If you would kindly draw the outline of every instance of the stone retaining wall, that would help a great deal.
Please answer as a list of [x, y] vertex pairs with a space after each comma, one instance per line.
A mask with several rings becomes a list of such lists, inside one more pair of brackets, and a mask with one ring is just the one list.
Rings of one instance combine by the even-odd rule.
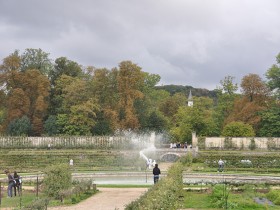
[[195, 133], [193, 133], [192, 136], [192, 144], [195, 148], [197, 146], [203, 149], [209, 149], [214, 148], [225, 149], [229, 148], [244, 149], [262, 149], [266, 150], [271, 149], [280, 149], [280, 138], [278, 137], [197, 137]]

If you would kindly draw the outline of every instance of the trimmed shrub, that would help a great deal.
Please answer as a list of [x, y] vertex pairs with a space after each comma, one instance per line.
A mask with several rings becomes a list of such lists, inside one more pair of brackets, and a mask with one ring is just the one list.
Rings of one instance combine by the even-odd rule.
[[165, 210], [175, 210], [181, 207], [180, 204], [180, 200], [183, 196], [183, 188], [182, 173], [183, 167], [181, 162], [176, 162], [169, 170], [167, 176], [162, 179], [138, 199], [126, 206], [125, 210], [160, 210], [158, 209]]
[[52, 197], [56, 199], [60, 199], [60, 194], [61, 192], [70, 188], [72, 183], [71, 178], [71, 172], [69, 166], [65, 164], [61, 164], [59, 165], [55, 165], [51, 166], [46, 169], [44, 178], [43, 183], [43, 188], [45, 193], [48, 197]]

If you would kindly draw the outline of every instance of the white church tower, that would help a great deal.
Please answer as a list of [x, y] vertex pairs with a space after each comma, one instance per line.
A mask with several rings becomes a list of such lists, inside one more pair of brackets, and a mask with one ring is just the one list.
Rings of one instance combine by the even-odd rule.
[[188, 106], [191, 107], [193, 106], [193, 100], [191, 90], [190, 90], [188, 98]]

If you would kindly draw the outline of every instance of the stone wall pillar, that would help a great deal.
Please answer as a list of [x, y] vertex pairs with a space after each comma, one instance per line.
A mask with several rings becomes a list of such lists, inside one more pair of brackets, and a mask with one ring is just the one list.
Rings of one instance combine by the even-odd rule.
[[198, 146], [198, 140], [196, 134], [197, 133], [193, 131], [192, 134], [192, 144], [193, 148]]

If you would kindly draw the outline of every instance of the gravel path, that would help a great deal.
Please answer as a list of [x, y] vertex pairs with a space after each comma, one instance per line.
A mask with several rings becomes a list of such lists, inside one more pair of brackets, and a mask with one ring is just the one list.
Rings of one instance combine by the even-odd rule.
[[98, 188], [99, 192], [93, 196], [77, 204], [72, 206], [68, 206], [50, 207], [47, 209], [52, 210], [124, 210], [125, 206], [126, 205], [130, 203], [132, 201], [138, 198], [148, 190], [148, 188]]

